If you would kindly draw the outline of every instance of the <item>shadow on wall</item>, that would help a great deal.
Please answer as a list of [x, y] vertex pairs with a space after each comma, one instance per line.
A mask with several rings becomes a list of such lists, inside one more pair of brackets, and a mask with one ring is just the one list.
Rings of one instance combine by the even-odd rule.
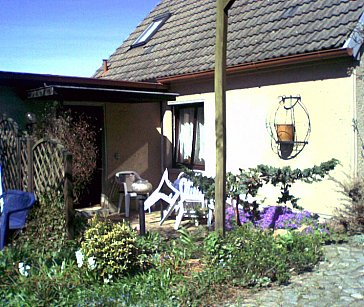
[[[107, 185], [106, 189], [110, 202], [114, 203], [118, 196], [113, 185], [115, 174], [120, 171], [135, 171], [143, 178], [151, 182], [154, 188], [158, 185], [161, 175], [161, 145], [160, 122], [160, 112], [159, 103], [142, 103], [140, 104], [109, 105], [106, 110], [107, 136], [107, 158], [108, 162], [107, 177]], [[171, 148], [171, 143], [167, 138], [163, 136], [164, 148]]]

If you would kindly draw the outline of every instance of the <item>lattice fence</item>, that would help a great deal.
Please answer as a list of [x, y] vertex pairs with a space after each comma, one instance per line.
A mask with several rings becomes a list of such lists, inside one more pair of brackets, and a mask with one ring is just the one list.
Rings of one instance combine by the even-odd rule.
[[66, 152], [65, 148], [60, 144], [53, 140], [47, 139], [40, 139], [32, 148], [33, 162], [34, 190], [38, 193], [46, 192], [50, 190], [57, 191], [63, 191], [64, 175], [64, 156]]
[[0, 149], [1, 161], [3, 169], [3, 186], [5, 190], [10, 189], [23, 189], [22, 183], [19, 181], [21, 169], [21, 159], [19, 159], [20, 141], [21, 143], [22, 139], [19, 135], [19, 131], [17, 123], [11, 119], [9, 119], [2, 117], [0, 123]]
[[64, 147], [55, 140], [47, 139], [36, 140], [29, 136], [22, 135], [16, 122], [11, 119], [2, 116], [0, 123], [0, 160], [3, 171], [2, 183], [5, 191], [9, 189], [14, 189], [32, 191], [38, 196], [44, 193], [52, 192], [63, 193], [64, 197], [67, 225], [73, 210], [72, 170], [72, 155], [66, 151]]

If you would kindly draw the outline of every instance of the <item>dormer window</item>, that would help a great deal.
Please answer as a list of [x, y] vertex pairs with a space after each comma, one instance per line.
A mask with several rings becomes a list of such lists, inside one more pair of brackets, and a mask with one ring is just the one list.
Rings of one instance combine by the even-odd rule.
[[132, 48], [140, 46], [146, 44], [151, 38], [159, 29], [171, 15], [172, 14], [168, 13], [162, 15], [155, 18], [152, 22], [142, 33], [135, 41], [131, 46]]

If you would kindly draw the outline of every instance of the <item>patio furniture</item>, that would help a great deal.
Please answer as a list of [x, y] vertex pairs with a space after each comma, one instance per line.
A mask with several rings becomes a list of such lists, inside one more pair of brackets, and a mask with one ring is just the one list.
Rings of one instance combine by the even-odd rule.
[[[199, 211], [208, 210], [209, 213], [203, 214], [208, 220], [208, 226], [211, 225], [213, 206], [207, 206], [204, 198], [204, 194], [196, 187], [194, 186], [192, 181], [184, 177], [183, 178], [184, 173], [179, 174], [175, 182], [171, 182], [168, 177], [168, 170], [166, 169], [157, 188], [147, 199], [144, 204], [145, 211], [160, 200], [163, 200], [168, 203], [168, 208], [164, 210], [161, 218], [160, 225], [162, 225], [169, 216], [174, 212], [176, 212], [176, 219], [174, 229], [178, 230], [183, 217], [196, 218], [199, 216]], [[168, 193], [163, 192], [162, 190], [165, 185], [169, 189]]]
[[125, 196], [125, 216], [128, 217], [130, 216], [130, 201], [132, 197], [135, 198], [137, 197], [137, 193], [133, 190], [132, 185], [135, 182], [142, 179], [138, 173], [134, 171], [122, 171], [115, 174], [116, 183], [118, 184], [119, 188], [118, 211], [118, 213], [120, 213], [122, 202]]
[[20, 229], [24, 228], [29, 209], [34, 205], [35, 201], [35, 197], [33, 193], [16, 190], [9, 190], [1, 195], [0, 198], [4, 200], [3, 206], [3, 210], [0, 217], [0, 250], [2, 250], [6, 243], [8, 232], [9, 230], [13, 230]]
[[184, 177], [182, 172], [178, 177], [176, 181], [178, 182], [180, 197], [176, 209], [178, 213], [176, 217], [176, 220], [174, 228], [177, 230], [179, 227], [183, 217], [191, 218], [196, 219], [199, 217], [199, 212], [201, 212], [203, 216], [207, 217], [207, 214], [202, 211], [208, 210], [207, 206], [205, 202], [204, 195], [198, 188], [194, 186], [192, 181]]
[[[168, 169], [165, 169], [159, 184], [158, 186], [150, 196], [145, 200], [144, 205], [144, 210], [150, 210], [151, 206], [152, 206], [156, 203], [161, 200], [165, 201], [169, 205], [167, 210], [165, 211], [173, 211], [174, 208], [180, 195], [180, 193], [176, 187], [171, 182], [168, 177]], [[166, 186], [169, 190], [168, 193], [162, 192], [162, 188]], [[166, 217], [163, 216], [161, 220], [160, 224], [161, 226], [166, 218]]]

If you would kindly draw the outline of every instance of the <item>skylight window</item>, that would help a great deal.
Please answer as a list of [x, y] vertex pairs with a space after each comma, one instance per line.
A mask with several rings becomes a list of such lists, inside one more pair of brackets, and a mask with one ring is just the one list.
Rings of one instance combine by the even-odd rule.
[[159, 16], [157, 17], [156, 17], [153, 21], [142, 33], [134, 42], [131, 47], [133, 48], [136, 47], [146, 44], [151, 38], [159, 29], [171, 15], [170, 13]]

